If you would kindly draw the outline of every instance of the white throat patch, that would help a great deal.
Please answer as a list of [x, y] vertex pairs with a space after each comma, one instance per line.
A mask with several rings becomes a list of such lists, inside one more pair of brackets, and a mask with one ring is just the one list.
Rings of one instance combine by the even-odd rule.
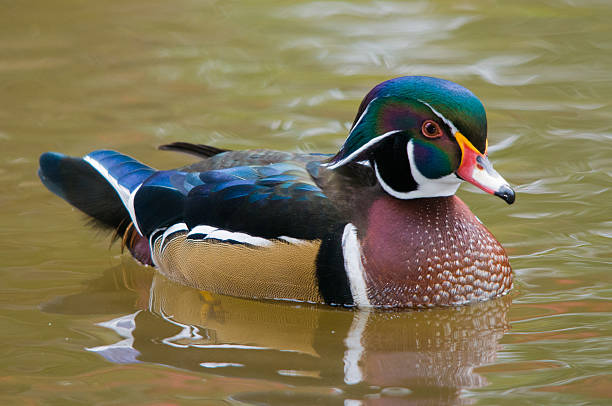
[[407, 143], [407, 154], [412, 175], [417, 185], [417, 189], [409, 192], [400, 192], [395, 190], [383, 180], [379, 172], [376, 161], [374, 165], [375, 173], [377, 179], [384, 191], [390, 195], [399, 199], [407, 199], [451, 196], [455, 194], [462, 181], [453, 173], [438, 179], [430, 179], [424, 176], [418, 169], [415, 163], [413, 139]]

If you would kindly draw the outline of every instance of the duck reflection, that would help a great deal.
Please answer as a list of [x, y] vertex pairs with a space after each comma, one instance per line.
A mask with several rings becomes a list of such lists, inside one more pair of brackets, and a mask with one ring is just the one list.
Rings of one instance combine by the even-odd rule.
[[[87, 349], [115, 363], [149, 362], [230, 377], [256, 378], [296, 385], [323, 386], [337, 389], [343, 399], [336, 396], [337, 402], [347, 405], [442, 404], [462, 404], [470, 401], [459, 397], [461, 389], [482, 387], [488, 382], [473, 369], [494, 361], [501, 336], [509, 328], [505, 317], [511, 301], [507, 298], [464, 307], [397, 312], [351, 310], [288, 302], [264, 302], [220, 296], [175, 284], [155, 273], [136, 265], [127, 264], [107, 271], [102, 278], [91, 282], [81, 293], [59, 299], [44, 306], [47, 311], [66, 313], [129, 313], [99, 324], [115, 331], [122, 339], [116, 342]], [[242, 401], [259, 401], [256, 394], [240, 396]]]

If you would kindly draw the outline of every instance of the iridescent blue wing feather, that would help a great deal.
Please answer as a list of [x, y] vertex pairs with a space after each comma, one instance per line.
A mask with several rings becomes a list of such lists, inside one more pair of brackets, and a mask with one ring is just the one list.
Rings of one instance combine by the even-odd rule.
[[275, 238], [318, 239], [323, 237], [339, 218], [336, 208], [316, 185], [302, 162], [284, 162], [265, 165], [246, 165], [201, 172], [186, 172], [178, 170], [157, 171], [125, 155], [112, 151], [101, 150], [92, 152], [81, 159], [48, 152], [41, 157], [40, 177], [49, 189], [96, 219], [123, 232], [131, 220], [140, 234], [148, 238], [155, 230], [164, 229], [174, 224], [184, 223], [189, 231], [200, 225], [211, 229], [246, 234], [255, 238]]
[[128, 195], [134, 192], [144, 180], [151, 176], [155, 171], [154, 169], [137, 161], [133, 158], [115, 151], [107, 150], [96, 150], [82, 158], [92, 166], [105, 178], [114, 186], [118, 193], [124, 193]]
[[290, 163], [280, 163], [264, 166], [247, 166], [204, 172], [199, 175], [202, 183], [191, 190], [187, 196], [184, 219], [187, 226], [191, 229], [198, 225], [206, 225], [266, 238], [277, 238], [281, 236], [302, 239], [315, 239], [322, 238], [339, 217], [336, 208], [314, 183], [302, 165]]

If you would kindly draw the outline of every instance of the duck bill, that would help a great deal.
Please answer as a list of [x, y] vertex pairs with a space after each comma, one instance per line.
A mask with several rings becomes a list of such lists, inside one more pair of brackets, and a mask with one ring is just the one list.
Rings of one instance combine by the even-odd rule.
[[459, 168], [456, 172], [457, 176], [481, 189], [486, 192], [497, 196], [501, 198], [509, 204], [513, 203], [515, 199], [515, 192], [497, 171], [493, 167], [485, 155], [481, 153], [471, 144], [469, 140], [459, 132], [456, 132], [455, 137], [462, 151], [462, 156]]

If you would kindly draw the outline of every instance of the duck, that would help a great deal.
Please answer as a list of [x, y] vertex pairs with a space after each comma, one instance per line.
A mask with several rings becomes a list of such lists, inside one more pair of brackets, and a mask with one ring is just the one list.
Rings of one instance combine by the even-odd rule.
[[506, 295], [513, 287], [513, 274], [505, 249], [455, 193], [464, 181], [512, 205], [516, 193], [488, 160], [487, 121], [484, 105], [470, 90], [451, 81], [427, 76], [405, 76], [384, 81], [373, 88], [362, 101], [346, 139], [336, 154], [276, 151], [267, 149], [229, 150], [208, 145], [180, 142], [163, 145], [159, 149], [190, 154], [200, 158], [197, 162], [173, 170], [157, 170], [129, 156], [112, 150], [96, 150], [80, 158], [47, 151], [40, 156], [39, 178], [48, 189], [87, 215], [95, 224], [110, 231], [139, 263], [153, 267], [171, 281], [207, 292], [259, 300], [280, 300], [362, 308], [415, 308], [464, 305]]

